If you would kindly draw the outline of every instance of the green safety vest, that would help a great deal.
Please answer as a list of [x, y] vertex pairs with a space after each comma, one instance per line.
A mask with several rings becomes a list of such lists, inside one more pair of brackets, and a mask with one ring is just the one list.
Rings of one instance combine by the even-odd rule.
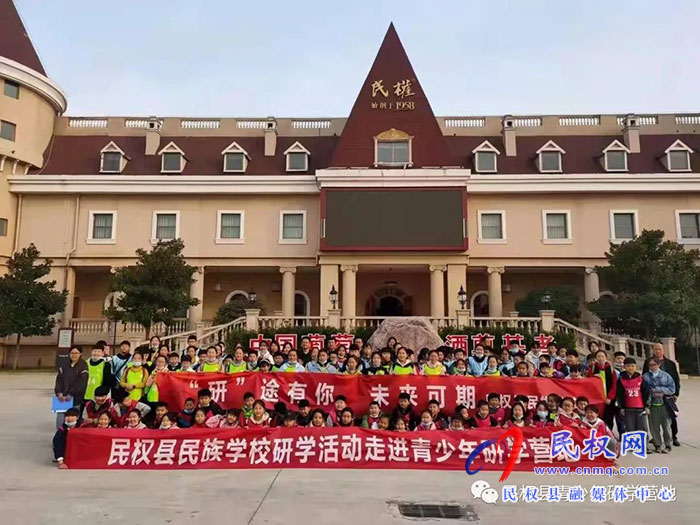
[[395, 363], [392, 368], [392, 373], [395, 375], [410, 375], [415, 374], [415, 369], [413, 363], [410, 362], [406, 365], [402, 365], [398, 363]]
[[154, 381], [152, 385], [148, 387], [147, 396], [147, 401], [153, 403], [158, 402], [159, 400], [159, 396], [157, 384], [157, 381]]
[[98, 364], [92, 365], [88, 359], [87, 365], [88, 371], [88, 381], [85, 393], [85, 400], [94, 400], [95, 389], [102, 385], [104, 374], [105, 361], [101, 360]]
[[[144, 373], [145, 371], [143, 367], [135, 368], [130, 366], [125, 373], [126, 377], [125, 383], [131, 385], [136, 385], [144, 383]], [[139, 402], [143, 394], [143, 388], [135, 388], [129, 392], [129, 398]]]
[[275, 365], [271, 367], [271, 372], [278, 372], [280, 371], [280, 367]]
[[444, 366], [441, 364], [439, 364], [435, 367], [434, 368], [430, 366], [427, 362], [424, 366], [423, 371], [425, 375], [442, 375], [444, 371]]
[[204, 362], [200, 367], [200, 371], [203, 372], [219, 372], [220, 370], [220, 365], [217, 363], [210, 363]]
[[240, 373], [248, 371], [247, 365], [248, 364], [244, 361], [239, 364], [237, 364], [234, 362], [228, 365], [227, 373], [232, 374]]

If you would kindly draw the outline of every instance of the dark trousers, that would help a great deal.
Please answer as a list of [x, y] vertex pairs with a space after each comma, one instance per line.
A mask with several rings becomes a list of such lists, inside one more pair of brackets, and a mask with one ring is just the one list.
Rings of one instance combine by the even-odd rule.
[[676, 413], [672, 410], [669, 410], [670, 415], [671, 419], [671, 424], [672, 436], [674, 440], [677, 439], [678, 430], [677, 417]]
[[627, 432], [643, 431], [648, 433], [647, 424], [647, 418], [644, 409], [625, 409], [624, 424]]
[[613, 401], [609, 404], [605, 405], [604, 411], [602, 417], [603, 420], [608, 428], [612, 431], [614, 423], [616, 410], [615, 407], [615, 401]]

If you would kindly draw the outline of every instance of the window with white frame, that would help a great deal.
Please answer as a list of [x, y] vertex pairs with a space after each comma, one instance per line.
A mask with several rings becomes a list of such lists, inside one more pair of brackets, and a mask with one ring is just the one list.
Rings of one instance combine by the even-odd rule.
[[10, 141], [15, 141], [16, 133], [16, 125], [8, 121], [0, 120], [0, 138]]
[[187, 160], [184, 153], [173, 141], [169, 143], [157, 153], [161, 156], [161, 173], [181, 173], [184, 169]]
[[553, 141], [550, 140], [543, 146], [537, 150], [538, 160], [537, 159], [538, 168], [541, 173], [559, 173], [563, 171], [562, 160], [565, 151]]
[[628, 171], [627, 155], [631, 152], [627, 147], [618, 140], [615, 140], [603, 150], [603, 166], [606, 172], [624, 172]]
[[410, 166], [412, 163], [412, 137], [403, 131], [392, 128], [378, 134], [375, 138], [375, 165], [380, 166]]
[[486, 244], [491, 243], [504, 243], [506, 240], [505, 210], [478, 211], [478, 242]]
[[686, 172], [691, 171], [690, 154], [694, 151], [680, 140], [676, 140], [670, 147], [665, 150], [665, 157], [662, 161], [669, 172]]
[[166, 241], [175, 239], [179, 237], [179, 211], [154, 211], [153, 214], [152, 237], [152, 243], [156, 243], [162, 241]]
[[112, 141], [105, 146], [101, 151], [101, 156], [100, 173], [121, 173], [126, 163], [127, 159], [123, 151]]
[[89, 211], [88, 231], [87, 244], [114, 244], [116, 236], [116, 211]]
[[0, 218], [0, 236], [7, 236], [8, 234], [8, 219], [4, 218]]
[[637, 210], [612, 210], [610, 213], [610, 225], [611, 241], [621, 241], [630, 240], [637, 236], [638, 228]]
[[4, 81], [4, 85], [3, 92], [4, 90], [4, 95], [15, 99], [19, 99], [20, 85], [13, 81], [6, 79]]
[[244, 215], [242, 211], [232, 211], [226, 210], [217, 212], [217, 233], [216, 242], [221, 244], [230, 243], [242, 243], [244, 238]]
[[474, 158], [474, 168], [477, 173], [493, 173], [497, 172], [497, 156], [501, 153], [489, 141], [485, 141], [472, 151]]
[[224, 160], [224, 166], [223, 171], [226, 173], [242, 173], [246, 171], [249, 157], [246, 151], [239, 145], [235, 142], [232, 142], [222, 153]]
[[280, 212], [280, 230], [279, 243], [306, 243], [306, 211], [286, 210]]
[[570, 243], [572, 238], [571, 231], [571, 226], [570, 211], [566, 210], [545, 210], [542, 212], [543, 222], [543, 242], [548, 243]]
[[694, 210], [680, 210], [676, 212], [676, 223], [678, 242], [681, 243], [700, 243], [700, 211]]
[[308, 164], [310, 153], [300, 142], [296, 142], [283, 153], [286, 157], [286, 171], [290, 172], [295, 171], [308, 171]]

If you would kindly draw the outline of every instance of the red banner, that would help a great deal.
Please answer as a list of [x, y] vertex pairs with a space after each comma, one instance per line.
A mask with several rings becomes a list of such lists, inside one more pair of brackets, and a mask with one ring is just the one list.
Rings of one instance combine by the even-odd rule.
[[221, 373], [175, 373], [159, 374], [157, 378], [160, 400], [165, 401], [172, 410], [179, 410], [188, 396], [196, 399], [198, 389], [207, 388], [212, 391], [212, 399], [223, 408], [238, 408], [242, 406], [244, 393], [252, 392], [257, 399], [262, 399], [270, 409], [278, 400], [293, 406], [303, 399], [307, 399], [313, 408], [318, 407], [329, 411], [338, 395], [345, 395], [348, 404], [356, 414], [364, 414], [371, 400], [377, 401], [384, 412], [397, 406], [398, 396], [402, 391], [411, 395], [411, 403], [416, 410], [423, 410], [431, 399], [435, 399], [451, 414], [457, 405], [463, 404], [472, 410], [479, 399], [485, 399], [490, 392], [500, 393], [503, 408], [510, 408], [516, 395], [528, 395], [530, 408], [551, 393], [573, 397], [586, 396], [591, 404], [604, 404], [604, 395], [600, 378], [568, 380], [537, 378], [482, 377], [476, 378], [457, 376], [410, 376], [388, 375], [380, 376], [342, 375], [319, 373], [270, 373], [248, 372], [233, 375]]
[[[72, 469], [224, 469], [247, 468], [363, 468], [461, 470], [470, 454], [479, 444], [488, 439], [497, 439], [504, 433], [503, 429], [476, 429], [461, 431], [392, 432], [350, 428], [280, 428], [247, 430], [231, 429], [178, 429], [174, 430], [76, 429], [69, 432], [65, 463]], [[524, 428], [522, 448], [514, 470], [527, 471], [538, 465], [572, 465], [570, 458], [563, 453], [555, 458], [551, 457], [551, 428]], [[492, 444], [484, 449], [470, 465], [470, 469], [502, 470], [509, 458], [511, 442], [506, 439], [500, 445]], [[575, 462], [577, 466], [610, 466], [612, 461], [599, 456], [592, 460], [581, 453], [581, 460]], [[589, 432], [570, 428], [575, 446], [581, 448]]]

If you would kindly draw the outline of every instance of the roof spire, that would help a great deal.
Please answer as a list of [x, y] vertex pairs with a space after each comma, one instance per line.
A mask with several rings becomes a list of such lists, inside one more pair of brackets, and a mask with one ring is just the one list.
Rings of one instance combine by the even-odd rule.
[[0, 0], [0, 57], [4, 57], [15, 61], [34, 70], [46, 77], [46, 73], [14, 4], [13, 0]]
[[454, 164], [434, 114], [403, 47], [393, 24], [391, 23], [348, 118], [331, 163], [332, 167], [374, 166], [375, 152], [374, 138], [381, 133], [393, 129], [403, 132], [412, 138], [412, 167], [433, 166], [449, 166]]

